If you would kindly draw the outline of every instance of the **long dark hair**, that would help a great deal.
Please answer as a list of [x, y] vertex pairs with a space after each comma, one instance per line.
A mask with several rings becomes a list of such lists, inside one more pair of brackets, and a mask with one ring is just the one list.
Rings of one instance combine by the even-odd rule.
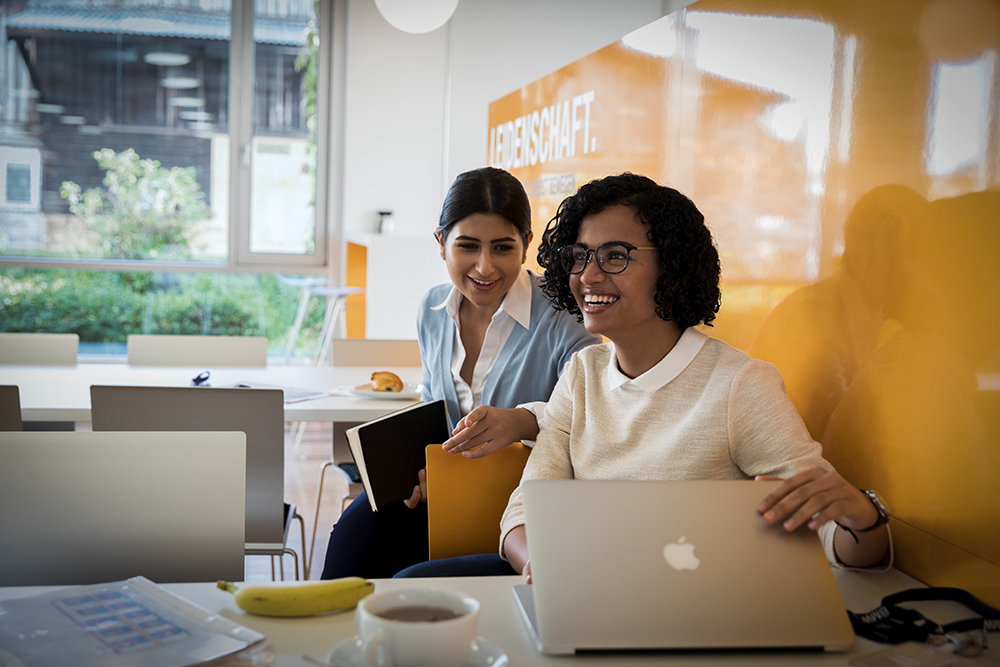
[[462, 173], [455, 179], [448, 192], [444, 201], [438, 227], [433, 234], [443, 242], [454, 225], [470, 215], [479, 214], [494, 214], [499, 215], [515, 227], [526, 246], [528, 236], [531, 232], [531, 217], [529, 201], [525, 191], [519, 180], [506, 171], [491, 167], [486, 167]]
[[631, 209], [645, 226], [647, 239], [658, 248], [660, 273], [656, 285], [656, 313], [661, 319], [674, 322], [682, 329], [702, 323], [711, 326], [721, 305], [720, 275], [721, 269], [718, 252], [703, 216], [691, 200], [676, 190], [659, 185], [649, 178], [629, 173], [625, 173], [589, 182], [561, 203], [555, 215], [546, 227], [538, 253], [538, 264], [545, 269], [541, 289], [557, 310], [566, 310], [582, 321], [582, 315], [569, 286], [569, 273], [559, 260], [559, 249], [576, 242], [581, 223], [585, 217], [596, 214], [610, 206], [621, 204]]

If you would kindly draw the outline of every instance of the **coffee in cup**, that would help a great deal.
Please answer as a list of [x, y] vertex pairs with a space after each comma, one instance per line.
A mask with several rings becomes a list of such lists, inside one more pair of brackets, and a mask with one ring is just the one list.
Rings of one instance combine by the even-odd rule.
[[461, 592], [444, 589], [413, 587], [377, 593], [364, 598], [358, 605], [355, 617], [366, 663], [370, 667], [461, 667], [467, 663], [477, 631], [480, 607], [478, 601]]

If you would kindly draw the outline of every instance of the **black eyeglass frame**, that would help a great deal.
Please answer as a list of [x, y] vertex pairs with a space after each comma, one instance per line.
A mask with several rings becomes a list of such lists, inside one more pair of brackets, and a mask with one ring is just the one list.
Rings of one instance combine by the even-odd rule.
[[[648, 249], [659, 250], [656, 246], [639, 247], [620, 241], [612, 241], [603, 244], [594, 249], [590, 249], [579, 243], [570, 244], [559, 249], [560, 261], [570, 275], [577, 275], [582, 274], [590, 263], [592, 256], [596, 261], [598, 268], [603, 272], [610, 275], [621, 274], [627, 267], [631, 258], [631, 252], [635, 250], [644, 250]], [[601, 250], [611, 246], [619, 246], [625, 248], [626, 261], [620, 270], [614, 271], [607, 270], [598, 254]], [[581, 249], [585, 254], [583, 265], [577, 272], [571, 267], [576, 264], [576, 259], [568, 253], [573, 249]]]

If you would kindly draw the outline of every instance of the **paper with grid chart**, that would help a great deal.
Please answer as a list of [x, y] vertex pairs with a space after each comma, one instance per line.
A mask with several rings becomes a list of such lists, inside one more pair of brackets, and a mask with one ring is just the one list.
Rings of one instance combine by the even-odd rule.
[[212, 660], [241, 650], [264, 639], [264, 635], [211, 612], [169, 592], [144, 577], [136, 577], [123, 581], [62, 589], [29, 597], [0, 602], [0, 664], [10, 667], [36, 667], [71, 664], [77, 667], [121, 667], [140, 664], [146, 667], [182, 667]]

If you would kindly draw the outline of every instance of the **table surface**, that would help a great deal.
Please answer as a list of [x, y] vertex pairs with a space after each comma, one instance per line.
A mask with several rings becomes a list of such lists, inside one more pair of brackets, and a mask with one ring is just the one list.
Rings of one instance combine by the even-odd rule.
[[[512, 586], [520, 582], [519, 576], [408, 580], [375, 580], [377, 592], [401, 587], [430, 586], [460, 590], [478, 599], [482, 603], [479, 635], [506, 652], [512, 666], [585, 664], [589, 667], [606, 667], [626, 665], [669, 665], [673, 667], [727, 665], [763, 667], [777, 665], [846, 665], [850, 659], [883, 649], [883, 645], [859, 638], [847, 653], [767, 652], [684, 652], [602, 653], [571, 657], [548, 657], [538, 653], [514, 599]], [[301, 618], [272, 618], [249, 615], [236, 608], [232, 595], [217, 589], [213, 583], [191, 583], [187, 584], [166, 584], [165, 588], [211, 611], [265, 634], [276, 653], [275, 665], [309, 665], [302, 655], [324, 658], [332, 647], [356, 634], [353, 611]], [[864, 613], [876, 607], [883, 596], [899, 590], [921, 586], [919, 582], [896, 570], [885, 573], [834, 571], [846, 608]], [[0, 587], [0, 601], [53, 590], [60, 587]], [[960, 658], [958, 664], [974, 666], [1000, 663], [1000, 650], [994, 647], [975, 660]]]
[[[23, 421], [91, 421], [90, 406], [90, 385], [142, 386], [189, 386], [193, 377], [206, 370], [211, 372], [209, 383], [214, 387], [232, 387], [240, 383], [258, 384], [329, 392], [368, 383], [374, 370], [387, 370], [396, 373], [405, 382], [416, 384], [421, 381], [420, 367], [391, 367], [387, 368], [271, 365], [264, 367], [223, 367], [217, 368], [195, 367], [153, 367], [100, 363], [80, 363], [68, 366], [0, 365], [0, 384], [17, 385], [19, 389]], [[368, 421], [410, 404], [410, 400], [391, 400], [360, 398], [349, 395], [332, 395], [316, 399], [285, 404], [285, 421]]]

